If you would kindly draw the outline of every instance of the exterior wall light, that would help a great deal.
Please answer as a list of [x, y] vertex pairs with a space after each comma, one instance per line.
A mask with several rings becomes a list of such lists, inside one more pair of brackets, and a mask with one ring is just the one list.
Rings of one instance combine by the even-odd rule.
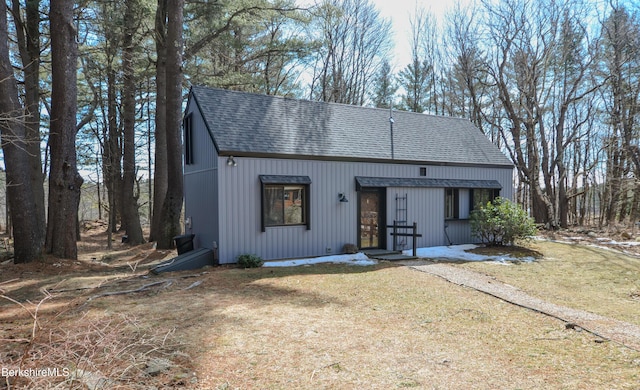
[[339, 193], [338, 196], [339, 202], [348, 202], [348, 200], [345, 194], [343, 193]]
[[233, 166], [233, 167], [237, 166], [237, 162], [235, 160], [233, 156], [229, 156], [227, 160], [227, 165], [229, 166]]

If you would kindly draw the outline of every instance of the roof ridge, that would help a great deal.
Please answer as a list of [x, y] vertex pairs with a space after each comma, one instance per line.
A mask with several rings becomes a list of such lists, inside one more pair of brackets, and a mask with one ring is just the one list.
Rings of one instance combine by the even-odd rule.
[[[210, 87], [203, 85], [197, 85], [195, 84], [191, 86], [211, 90], [216, 90], [235, 94], [246, 95], [251, 95], [263, 98], [275, 98], [289, 101], [334, 106], [339, 106], [347, 108], [376, 110], [383, 111], [389, 111], [389, 108], [367, 106], [365, 105], [359, 105], [337, 102], [330, 102], [317, 100], [313, 100], [306, 98], [301, 98], [278, 95], [272, 95], [256, 92], [248, 92], [216, 87]], [[392, 111], [397, 113], [427, 116], [437, 118], [455, 119], [470, 122], [468, 118], [452, 116], [427, 113], [423, 113], [393, 108]]]

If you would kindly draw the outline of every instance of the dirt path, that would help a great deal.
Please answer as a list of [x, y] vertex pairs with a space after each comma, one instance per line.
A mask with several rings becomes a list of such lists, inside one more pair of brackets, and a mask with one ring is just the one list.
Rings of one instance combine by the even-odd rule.
[[640, 351], [640, 327], [632, 324], [580, 310], [554, 304], [534, 297], [513, 286], [503, 283], [492, 277], [468, 270], [439, 263], [417, 264], [406, 261], [406, 265], [416, 270], [438, 276], [448, 281], [461, 286], [465, 286], [501, 299], [507, 302], [548, 315], [566, 322], [566, 327], [578, 330], [583, 329], [603, 339], [618, 343], [634, 350]]

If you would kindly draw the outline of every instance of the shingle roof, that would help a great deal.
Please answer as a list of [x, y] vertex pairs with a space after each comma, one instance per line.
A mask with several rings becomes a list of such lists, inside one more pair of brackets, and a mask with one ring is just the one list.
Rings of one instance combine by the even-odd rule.
[[[191, 92], [202, 114], [220, 154], [244, 156], [248, 155], [322, 158], [340, 160], [392, 160], [389, 110], [333, 103], [316, 102], [197, 86], [193, 86]], [[467, 119], [421, 114], [393, 110], [393, 160], [424, 163], [490, 165], [512, 166], [512, 162]]]

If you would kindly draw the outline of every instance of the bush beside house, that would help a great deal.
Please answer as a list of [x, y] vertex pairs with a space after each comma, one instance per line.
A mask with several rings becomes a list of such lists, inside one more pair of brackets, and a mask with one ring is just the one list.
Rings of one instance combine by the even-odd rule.
[[536, 228], [533, 220], [521, 207], [505, 198], [498, 197], [480, 208], [472, 212], [470, 219], [472, 234], [481, 240], [485, 245], [492, 246], [512, 245], [516, 239], [527, 238], [536, 234]]

